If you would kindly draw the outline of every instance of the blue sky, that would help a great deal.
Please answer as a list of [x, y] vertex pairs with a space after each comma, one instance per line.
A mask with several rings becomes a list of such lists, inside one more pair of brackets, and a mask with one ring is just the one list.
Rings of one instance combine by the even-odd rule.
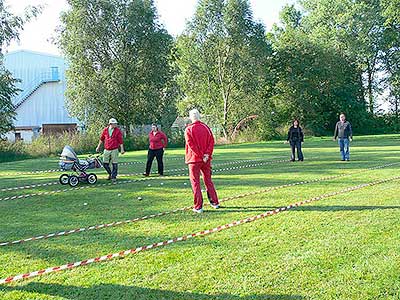
[[[11, 51], [21, 49], [25, 49], [55, 54], [60, 54], [56, 46], [52, 44], [51, 39], [55, 36], [54, 32], [57, 26], [60, 24], [59, 19], [60, 12], [68, 8], [66, 0], [5, 0], [5, 2], [15, 14], [21, 14], [26, 6], [31, 5], [46, 5], [43, 13], [35, 20], [26, 25], [24, 31], [21, 33], [19, 42], [13, 42], [6, 50]], [[166, 29], [173, 35], [178, 35], [183, 31], [186, 21], [190, 19], [195, 11], [197, 0], [155, 0], [161, 22], [165, 25]], [[259, 20], [266, 26], [267, 30], [271, 29], [272, 24], [278, 22], [280, 10], [284, 5], [294, 3], [296, 0], [250, 0], [255, 19]]]

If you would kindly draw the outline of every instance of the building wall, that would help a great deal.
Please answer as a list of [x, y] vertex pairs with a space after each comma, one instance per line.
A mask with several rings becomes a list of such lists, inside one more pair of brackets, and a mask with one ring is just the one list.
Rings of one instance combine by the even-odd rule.
[[16, 132], [8, 132], [5, 136], [6, 139], [11, 142], [15, 142], [16, 141], [15, 137], [15, 133], [20, 133], [21, 137], [21, 138], [24, 142], [28, 143], [32, 142], [32, 140], [38, 135], [33, 131], [23, 130], [16, 130]]
[[[60, 82], [50, 82], [41, 86], [20, 106], [16, 110], [17, 114], [14, 126], [41, 126], [48, 123], [56, 124], [71, 123], [78, 123], [78, 120], [70, 117], [67, 111], [65, 103], [65, 98], [66, 84], [65, 73], [67, 66], [65, 60], [61, 57], [28, 51], [18, 51], [5, 54], [4, 59], [5, 66], [13, 75], [13, 77], [22, 81], [16, 85], [22, 90], [31, 89], [38, 80], [44, 74], [51, 74], [51, 67], [58, 67]], [[18, 95], [14, 99], [14, 104], [18, 99]]]
[[65, 71], [67, 67], [65, 60], [61, 57], [53, 55], [40, 53], [29, 51], [22, 50], [8, 53], [4, 55], [4, 64], [7, 69], [13, 74], [14, 78], [22, 80], [19, 84], [18, 82], [16, 86], [22, 90], [24, 90], [29, 87], [30, 83], [32, 83], [37, 77], [46, 72], [50, 72], [52, 67], [58, 67], [61, 81], [65, 83]]
[[52, 82], [43, 85], [33, 94], [16, 110], [17, 114], [14, 124], [16, 127], [23, 126], [37, 126], [41, 127], [44, 124], [76, 123], [77, 121], [69, 116], [65, 106], [65, 100], [64, 95], [65, 87], [63, 82]]

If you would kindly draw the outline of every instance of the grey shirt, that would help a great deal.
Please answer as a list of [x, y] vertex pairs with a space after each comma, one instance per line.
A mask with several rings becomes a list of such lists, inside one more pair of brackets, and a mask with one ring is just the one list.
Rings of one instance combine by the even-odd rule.
[[334, 135], [335, 140], [337, 137], [340, 138], [352, 138], [352, 129], [351, 124], [347, 121], [343, 122], [339, 121], [336, 123]]

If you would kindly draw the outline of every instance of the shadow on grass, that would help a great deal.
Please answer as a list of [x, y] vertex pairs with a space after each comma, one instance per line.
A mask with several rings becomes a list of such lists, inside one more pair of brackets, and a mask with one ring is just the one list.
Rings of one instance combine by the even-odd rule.
[[129, 286], [113, 284], [103, 284], [90, 287], [80, 287], [55, 284], [49, 284], [33, 282], [21, 287], [1, 287], [0, 291], [7, 292], [16, 291], [20, 291], [43, 294], [62, 297], [66, 299], [83, 300], [114, 299], [112, 300], [123, 299], [193, 299], [197, 300], [212, 299], [217, 299], [248, 300], [252, 299], [256, 300], [260, 299], [271, 300], [295, 300], [306, 299], [302, 296], [296, 295], [285, 295], [281, 294], [271, 295], [259, 294], [261, 295], [238, 296], [226, 293], [222, 294], [205, 294], [186, 292], [178, 292], [167, 290], [145, 288], [133, 286]]

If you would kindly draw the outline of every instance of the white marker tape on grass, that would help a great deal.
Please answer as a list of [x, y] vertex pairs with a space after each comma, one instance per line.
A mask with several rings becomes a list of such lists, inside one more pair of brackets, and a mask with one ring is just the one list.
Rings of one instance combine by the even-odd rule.
[[[186, 207], [180, 208], [170, 211], [162, 212], [155, 214], [122, 221], [118, 221], [106, 224], [95, 225], [88, 227], [62, 231], [62, 232], [47, 234], [29, 238], [17, 240], [9, 242], [4, 242], [0, 243], [0, 246], [7, 246], [14, 245], [26, 242], [57, 237], [68, 235], [81, 232], [88, 231], [96, 230], [104, 228], [113, 227], [120, 225], [138, 222], [141, 221], [157, 217], [159, 217], [171, 214], [178, 212], [192, 209], [192, 206], [188, 206]], [[380, 166], [371, 168], [360, 171], [350, 174], [343, 174], [330, 176], [309, 180], [298, 182], [290, 183], [278, 186], [274, 186], [270, 187], [260, 190], [246, 193], [221, 199], [220, 202], [224, 202], [238, 199], [246, 197], [265, 193], [289, 187], [302, 185], [330, 180], [353, 175], [358, 173], [376, 169], [384, 167], [385, 166]], [[205, 206], [210, 204], [204, 203]]]
[[227, 224], [194, 233], [155, 243], [110, 254], [105, 255], [98, 257], [75, 262], [36, 271], [13, 276], [9, 276], [3, 279], [0, 279], [0, 284], [5, 284], [46, 274], [57, 272], [63, 270], [70, 269], [90, 264], [128, 255], [178, 242], [187, 240], [194, 237], [203, 236], [218, 232], [230, 228], [243, 224], [248, 223], [292, 209], [302, 205], [338, 195], [361, 189], [363, 188], [380, 184], [400, 179], [400, 176], [393, 177], [347, 188], [340, 191], [328, 193], [305, 200], [290, 204], [286, 206], [244, 219], [235, 221]]
[[[41, 170], [22, 172], [10, 173], [0, 174], [1, 176], [5, 176], [24, 175], [37, 174], [50, 173], [63, 171], [60, 169], [50, 169], [48, 170]], [[147, 162], [136, 161], [132, 161], [130, 162], [123, 162], [119, 164], [122, 165], [131, 165], [140, 164], [144, 164]], [[177, 158], [169, 158], [165, 159], [168, 161], [175, 160], [180, 160], [184, 161], [184, 158], [179, 158], [181, 157]]]
[[[18, 195], [2, 198], [0, 198], [0, 201], [6, 201], [37, 196], [53, 194], [62, 192], [73, 191], [90, 188], [94, 188], [99, 187], [120, 184], [124, 184], [142, 181], [158, 179], [158, 177], [146, 177], [146, 178], [131, 180], [123, 181], [119, 181], [115, 183], [110, 183], [82, 186], [83, 187], [68, 188], [61, 190], [43, 192], [28, 194]], [[289, 162], [286, 160], [281, 160], [277, 161], [270, 161], [263, 163], [256, 164], [250, 165], [253, 167], [272, 164], [276, 163]], [[176, 175], [169, 175], [169, 177], [174, 177], [189, 176], [186, 174], [180, 174]], [[225, 171], [230, 168], [223, 169], [213, 170], [213, 172]], [[174, 171], [187, 171], [187, 168], [183, 169], [177, 169]], [[242, 165], [236, 168], [239, 169], [244, 168]]]
[[[30, 189], [47, 186], [56, 185], [60, 185], [59, 181], [54, 181], [56, 182], [38, 183], [29, 185], [13, 187], [5, 188], [0, 189], [0, 191], [4, 192], [5, 191], [12, 191], [19, 190]], [[220, 166], [232, 164], [238, 164], [246, 162], [250, 162], [265, 161], [265, 159], [259, 159], [257, 160], [251, 160], [237, 161], [225, 163], [214, 164], [213, 166]], [[142, 174], [144, 173], [136, 172], [138, 173], [123, 174], [119, 174], [119, 177], [138, 176], [144, 175]], [[187, 167], [185, 168], [166, 170], [166, 173], [172, 172], [185, 171], [187, 170]], [[158, 173], [154, 173], [152, 174], [156, 174]]]

